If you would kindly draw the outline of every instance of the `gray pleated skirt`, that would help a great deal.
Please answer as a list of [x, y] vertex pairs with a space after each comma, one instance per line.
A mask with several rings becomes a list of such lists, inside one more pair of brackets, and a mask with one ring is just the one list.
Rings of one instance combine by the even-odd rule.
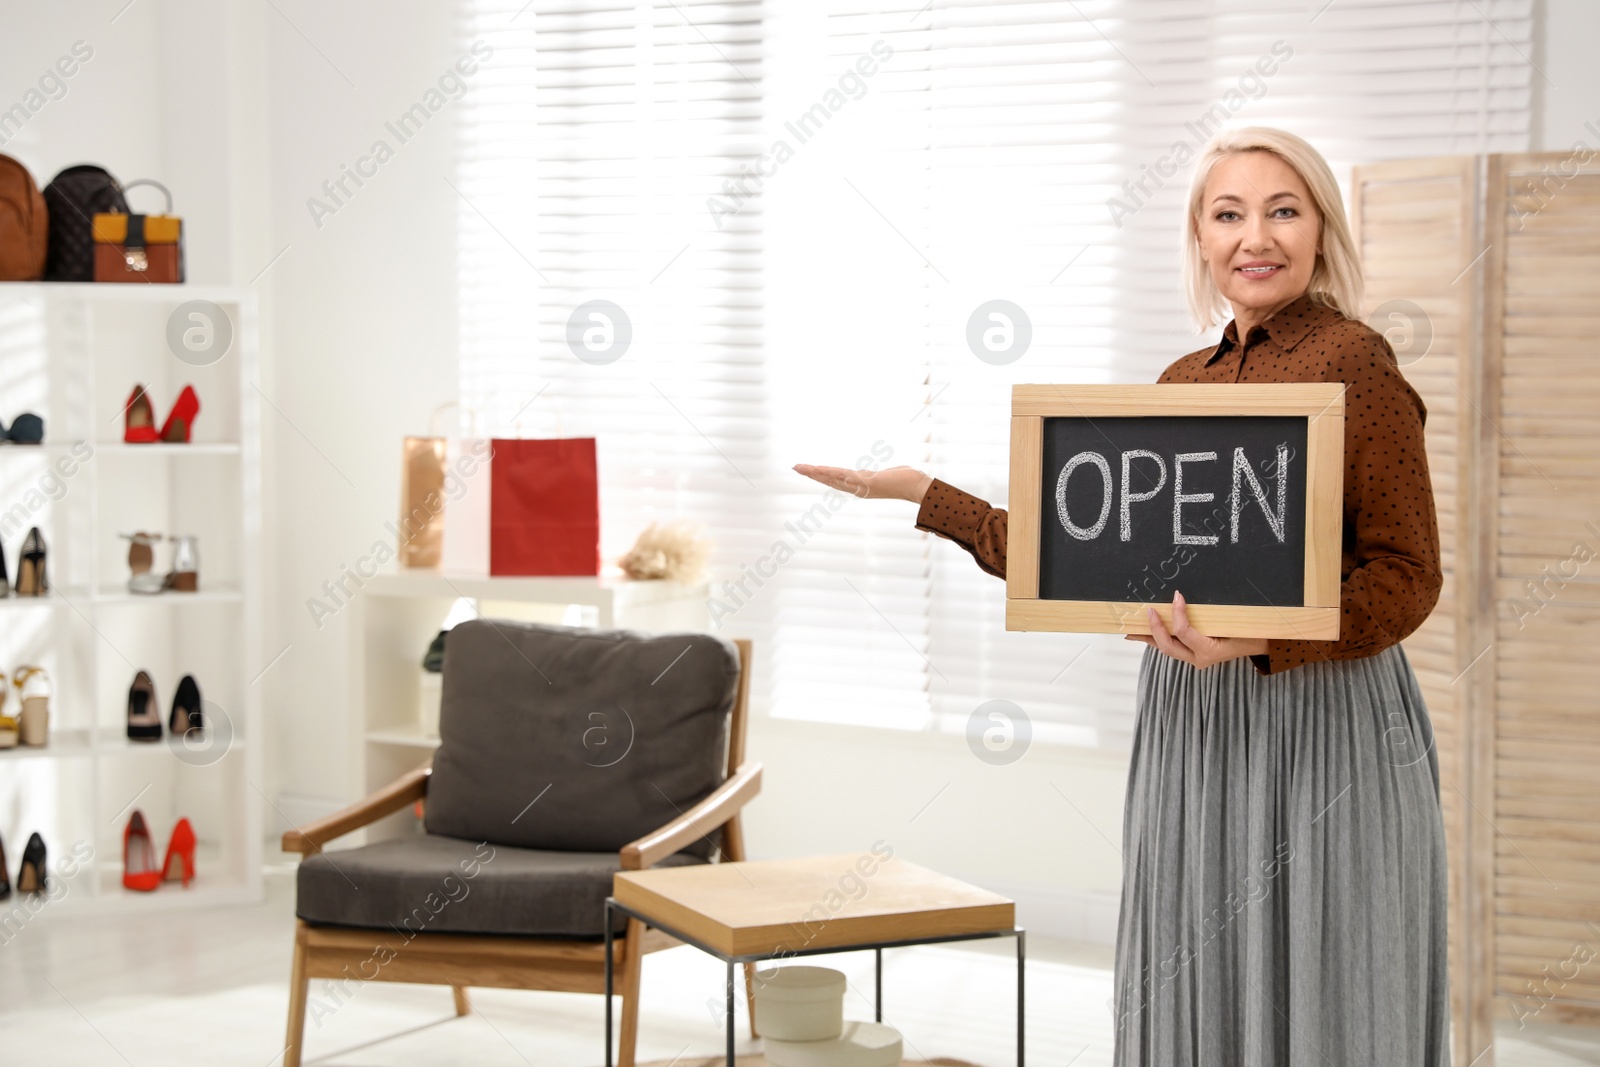
[[1398, 645], [1370, 658], [1310, 665], [1263, 677], [1243, 658], [1200, 671], [1151, 649], [1142, 662], [1124, 830], [1124, 872], [1115, 966], [1115, 1064], [1119, 1067], [1446, 1067], [1449, 1063], [1445, 847], [1432, 728], [1415, 677]]

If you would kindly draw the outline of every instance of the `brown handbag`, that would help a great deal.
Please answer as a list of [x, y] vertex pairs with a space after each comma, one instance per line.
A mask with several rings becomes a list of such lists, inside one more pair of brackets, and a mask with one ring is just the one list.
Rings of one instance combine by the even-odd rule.
[[0, 154], [0, 281], [29, 281], [39, 279], [43, 273], [48, 245], [49, 220], [45, 200], [26, 167], [11, 157]]
[[175, 284], [184, 282], [184, 261], [182, 219], [171, 214], [172, 198], [165, 186], [152, 180], [144, 179], [123, 185], [124, 192], [142, 184], [158, 188], [166, 198], [166, 213], [159, 215], [97, 213], [93, 216], [94, 278], [95, 282], [137, 282]]

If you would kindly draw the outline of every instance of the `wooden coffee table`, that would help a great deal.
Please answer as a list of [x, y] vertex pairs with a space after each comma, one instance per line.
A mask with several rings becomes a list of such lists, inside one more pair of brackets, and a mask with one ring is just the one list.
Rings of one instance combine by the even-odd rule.
[[605, 901], [606, 1067], [612, 1067], [613, 922], [619, 911], [724, 961], [726, 968], [726, 1051], [728, 1067], [734, 1067], [735, 964], [868, 949], [875, 950], [875, 1019], [882, 1022], [882, 952], [884, 948], [1009, 936], [1015, 937], [1017, 961], [1016, 1010], [1017, 1067], [1024, 1064], [1024, 985], [1025, 931], [1015, 925], [1015, 905], [1007, 898], [876, 851], [767, 861], [730, 862], [615, 873], [612, 896]]

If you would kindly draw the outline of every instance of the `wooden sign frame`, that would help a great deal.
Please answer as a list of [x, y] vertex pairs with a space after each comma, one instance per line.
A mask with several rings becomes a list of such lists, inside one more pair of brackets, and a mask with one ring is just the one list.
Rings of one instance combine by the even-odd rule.
[[1216, 636], [1333, 640], [1339, 636], [1344, 442], [1344, 383], [1250, 383], [1244, 384], [1065, 385], [1023, 384], [1013, 386], [1011, 422], [1006, 625], [1007, 630], [1150, 634], [1147, 610], [1154, 607], [1165, 625], [1171, 626], [1171, 602], [1159, 603], [1040, 599], [1039, 570], [1044, 419], [1054, 417], [1290, 416], [1307, 418], [1304, 597], [1301, 605], [1273, 606], [1190, 603], [1187, 608], [1190, 624], [1203, 633]]

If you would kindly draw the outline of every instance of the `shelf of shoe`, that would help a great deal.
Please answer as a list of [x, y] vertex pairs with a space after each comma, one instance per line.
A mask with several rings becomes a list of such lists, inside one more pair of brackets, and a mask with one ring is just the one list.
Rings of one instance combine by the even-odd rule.
[[[169, 759], [176, 759], [177, 755], [171, 747], [170, 736], [164, 733], [161, 739], [154, 741], [132, 741], [123, 734], [110, 731], [101, 734], [92, 744], [93, 752], [98, 756], [149, 755], [159, 755]], [[227, 751], [218, 760], [222, 759], [235, 752], [243, 753], [247, 746], [243, 737], [235, 736], [227, 742]], [[190, 765], [209, 766], [208, 762]]]
[[8, 442], [0, 443], [0, 457], [12, 456], [20, 458], [31, 457], [54, 457], [70, 455], [74, 449], [79, 448], [84, 442], [76, 441], [68, 443], [45, 443], [33, 445], [21, 445]]
[[185, 606], [199, 604], [234, 603], [242, 601], [242, 592], [236, 588], [220, 586], [212, 587], [203, 585], [201, 589], [192, 593], [183, 593], [170, 591], [154, 594], [134, 594], [122, 586], [104, 587], [90, 598], [91, 603], [98, 605], [130, 605]]
[[22, 746], [0, 749], [0, 761], [35, 758], [59, 759], [85, 757], [91, 755], [95, 750], [89, 730], [73, 730], [69, 731], [57, 731], [50, 734], [48, 743], [43, 746]]
[[[17, 746], [0, 749], [0, 761], [35, 758], [54, 759], [80, 758], [90, 756], [159, 755], [172, 760], [175, 756], [165, 736], [158, 742], [136, 742], [112, 732], [105, 732], [97, 737], [89, 730], [54, 731], [45, 746]], [[247, 746], [243, 737], [235, 736], [228, 743], [227, 753], [244, 751]]]
[[133, 454], [144, 454], [162, 456], [186, 455], [193, 456], [238, 456], [241, 452], [240, 444], [227, 442], [213, 443], [147, 443], [131, 444], [120, 441], [96, 443], [93, 447], [96, 452], [116, 455]]
[[187, 606], [200, 604], [237, 603], [243, 600], [242, 592], [236, 587], [205, 587], [193, 593], [164, 592], [157, 594], [133, 594], [120, 585], [102, 589], [92, 595], [81, 589], [53, 590], [45, 596], [12, 596], [0, 598], [0, 611], [77, 605], [86, 601], [90, 604], [112, 606], [122, 605]]
[[[202, 841], [197, 847], [195, 859], [196, 875], [187, 889], [178, 881], [164, 882], [155, 891], [145, 892], [126, 889], [122, 884], [123, 860], [120, 849], [115, 854], [98, 857], [93, 868], [94, 885], [92, 895], [85, 894], [80, 903], [98, 912], [112, 912], [170, 908], [176, 906], [211, 906], [223, 904], [252, 902], [257, 897], [242, 879], [223, 873], [223, 857], [220, 848]], [[163, 862], [170, 827], [152, 828], [158, 863]], [[69, 890], [66, 900], [71, 900], [73, 895]]]
[[23, 596], [14, 594], [0, 599], [0, 611], [67, 606], [89, 598], [87, 590], [70, 588], [64, 589], [53, 589], [44, 596]]
[[[243, 453], [239, 444], [228, 442], [202, 443], [166, 443], [132, 444], [117, 441], [97, 443], [91, 446], [95, 454], [114, 456], [141, 454], [148, 456], [171, 457], [179, 456], [196, 457], [238, 457]], [[0, 444], [0, 461], [9, 457], [18, 458], [50, 459], [68, 457], [87, 459], [81, 452], [86, 442], [78, 441], [64, 444], [20, 445]]]

